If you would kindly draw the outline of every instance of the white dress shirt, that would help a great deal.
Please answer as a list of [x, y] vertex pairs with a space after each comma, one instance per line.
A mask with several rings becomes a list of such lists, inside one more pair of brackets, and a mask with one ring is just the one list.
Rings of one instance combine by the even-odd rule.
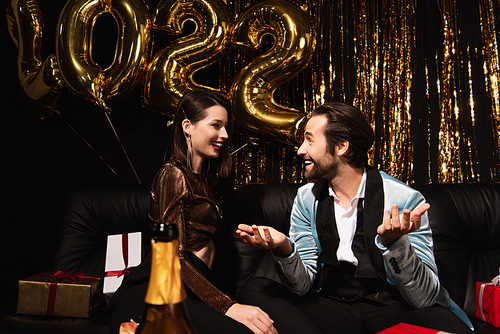
[[333, 198], [335, 216], [338, 234], [340, 239], [338, 249], [336, 254], [339, 262], [348, 262], [358, 266], [358, 260], [355, 256], [352, 250], [352, 244], [356, 229], [356, 225], [358, 209], [357, 209], [360, 198], [364, 198], [365, 194], [366, 180], [367, 174], [365, 168], [356, 196], [351, 200], [349, 208], [345, 209], [340, 200], [335, 194], [332, 188], [329, 188], [329, 193]]

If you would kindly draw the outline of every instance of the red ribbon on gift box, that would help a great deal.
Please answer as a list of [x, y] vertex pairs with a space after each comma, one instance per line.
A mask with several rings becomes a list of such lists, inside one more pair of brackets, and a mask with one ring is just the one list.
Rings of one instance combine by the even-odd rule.
[[84, 278], [100, 280], [102, 278], [98, 277], [84, 276], [82, 272], [75, 273], [71, 274], [65, 270], [60, 270], [55, 272], [55, 273], [51, 275], [46, 275], [40, 274], [37, 276], [44, 276], [56, 278], [50, 283], [49, 294], [49, 298], [47, 306], [47, 310], [46, 314], [52, 316], [54, 313], [55, 302], [57, 291], [57, 284], [63, 280], [68, 279], [72, 281], [76, 281], [80, 278]]
[[109, 271], [105, 273], [105, 277], [120, 277], [120, 276], [128, 274], [129, 272], [132, 267], [128, 268], [126, 268], [122, 270], [110, 271]]
[[125, 267], [123, 270], [108, 271], [106, 272], [104, 277], [120, 277], [120, 276], [128, 274], [131, 268], [134, 268], [128, 266], [128, 234], [122, 234], [122, 253], [124, 261]]

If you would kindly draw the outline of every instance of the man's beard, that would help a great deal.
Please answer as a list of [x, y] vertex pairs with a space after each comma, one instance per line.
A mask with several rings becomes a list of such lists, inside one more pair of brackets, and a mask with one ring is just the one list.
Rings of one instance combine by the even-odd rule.
[[310, 180], [314, 179], [325, 178], [329, 179], [334, 177], [337, 173], [338, 167], [339, 166], [338, 161], [334, 156], [329, 159], [322, 159], [322, 161], [314, 161], [312, 169], [308, 171], [306, 170], [304, 174], [306, 178]]

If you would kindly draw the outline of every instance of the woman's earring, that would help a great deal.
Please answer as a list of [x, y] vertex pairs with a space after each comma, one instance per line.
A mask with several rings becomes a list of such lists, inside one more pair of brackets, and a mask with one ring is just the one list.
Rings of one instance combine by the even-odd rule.
[[191, 139], [190, 134], [186, 134], [187, 139], [187, 152], [186, 156], [187, 162], [187, 166], [189, 169], [193, 169], [191, 167]]

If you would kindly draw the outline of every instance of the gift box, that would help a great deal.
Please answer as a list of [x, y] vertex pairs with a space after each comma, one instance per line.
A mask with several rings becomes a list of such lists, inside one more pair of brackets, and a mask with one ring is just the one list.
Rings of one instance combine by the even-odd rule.
[[479, 319], [484, 321], [496, 327], [500, 327], [500, 285], [498, 284], [500, 280], [500, 275], [491, 280], [493, 282], [476, 282], [476, 311], [475, 316]]
[[124, 234], [109, 235], [107, 239], [105, 270], [103, 289], [104, 297], [107, 303], [111, 297], [121, 284], [124, 277], [129, 271], [132, 268], [140, 264], [141, 262], [141, 232]]
[[441, 331], [427, 328], [409, 324], [403, 323], [401, 323], [396, 325], [379, 332], [377, 333], [380, 334], [439, 334], [446, 334], [444, 333], [451, 334], [450, 332]]
[[43, 315], [69, 317], [86, 318], [90, 317], [95, 311], [101, 308], [102, 294], [102, 277], [91, 276], [80, 273], [69, 274], [67, 271], [59, 271], [55, 272], [45, 272], [41, 274], [35, 275], [19, 281], [19, 285], [17, 309], [17, 314]]

